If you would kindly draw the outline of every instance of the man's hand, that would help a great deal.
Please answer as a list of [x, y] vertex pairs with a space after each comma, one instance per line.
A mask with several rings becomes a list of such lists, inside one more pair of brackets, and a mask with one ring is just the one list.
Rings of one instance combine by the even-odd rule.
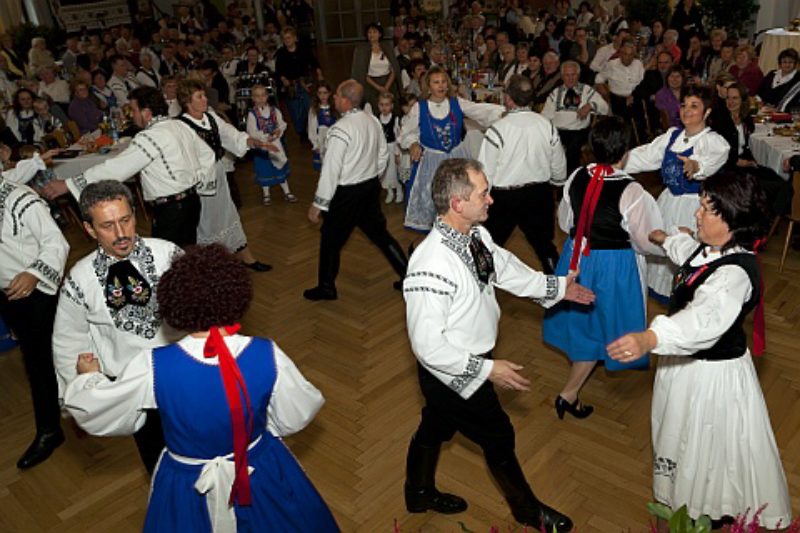
[[82, 374], [92, 372], [100, 372], [100, 364], [98, 359], [91, 353], [81, 353], [78, 357], [76, 368], [78, 374]]
[[658, 341], [656, 333], [649, 329], [643, 332], [628, 334], [616, 340], [607, 346], [608, 355], [613, 359], [624, 363], [628, 363], [638, 359], [656, 347]]
[[595, 299], [595, 294], [590, 290], [577, 283], [576, 281], [579, 271], [573, 271], [566, 276], [567, 286], [564, 297], [564, 300], [572, 301], [581, 304], [587, 305], [593, 303]]
[[582, 120], [586, 118], [590, 113], [592, 109], [591, 105], [587, 103], [585, 105], [578, 109], [577, 113], [578, 119]]
[[419, 161], [422, 155], [422, 148], [420, 144], [415, 142], [415, 143], [411, 145], [409, 151], [412, 161], [417, 162]]
[[522, 391], [526, 391], [530, 390], [530, 381], [516, 372], [522, 370], [523, 366], [517, 364], [506, 360], [495, 360], [491, 371], [488, 378], [492, 383], [503, 389]]
[[54, 148], [56, 149], [51, 149], [41, 154], [40, 156], [43, 161], [47, 162], [51, 161], [53, 157], [59, 154], [62, 150], [59, 148]]
[[11, 281], [9, 285], [6, 289], [6, 295], [9, 300], [19, 300], [29, 296], [36, 287], [38, 283], [38, 278], [29, 272], [19, 272]]
[[650, 242], [659, 246], [663, 245], [665, 241], [668, 236], [667, 233], [660, 229], [658, 230], [653, 230], [648, 236]]
[[47, 184], [42, 188], [42, 192], [47, 200], [52, 200], [65, 194], [68, 193], [68, 188], [64, 180], [53, 180]]
[[321, 214], [321, 210], [312, 204], [309, 209], [307, 216], [310, 222], [316, 224], [320, 222]]

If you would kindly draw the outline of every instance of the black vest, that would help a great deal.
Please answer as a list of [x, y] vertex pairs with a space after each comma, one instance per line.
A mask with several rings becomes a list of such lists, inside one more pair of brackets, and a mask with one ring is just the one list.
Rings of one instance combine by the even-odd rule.
[[[626, 249], [631, 247], [629, 234], [622, 228], [621, 223], [623, 219], [619, 206], [621, 196], [626, 187], [631, 183], [632, 179], [625, 178], [623, 179], [605, 179], [603, 186], [595, 211], [591, 226], [588, 230], [586, 236], [592, 249]], [[583, 201], [591, 176], [584, 166], [577, 173], [573, 179], [569, 192], [571, 205], [575, 221], [569, 235], [574, 239], [577, 228], [577, 222], [580, 216]]]
[[208, 130], [199, 126], [190, 119], [183, 115], [179, 115], [178, 119], [185, 123], [195, 131], [198, 135], [213, 151], [215, 155], [215, 160], [218, 161], [224, 156], [225, 150], [222, 146], [218, 127], [212, 116], [206, 113], [211, 129]]
[[395, 124], [397, 119], [397, 115], [393, 114], [389, 122], [385, 124], [381, 122], [382, 129], [387, 143], [392, 143], [396, 141], [395, 130]]
[[716, 260], [697, 267], [690, 265], [691, 260], [702, 251], [704, 245], [700, 245], [680, 268], [676, 276], [669, 304], [669, 316], [685, 308], [688, 303], [693, 300], [695, 292], [712, 273], [721, 266], [730, 265], [737, 265], [746, 272], [751, 282], [752, 292], [750, 299], [745, 303], [736, 319], [730, 327], [712, 347], [697, 352], [689, 356], [695, 359], [710, 360], [725, 360], [738, 358], [744, 354], [747, 348], [747, 340], [743, 325], [744, 319], [756, 306], [760, 298], [760, 272], [756, 258], [753, 254], [745, 253], [736, 253], [723, 256]]

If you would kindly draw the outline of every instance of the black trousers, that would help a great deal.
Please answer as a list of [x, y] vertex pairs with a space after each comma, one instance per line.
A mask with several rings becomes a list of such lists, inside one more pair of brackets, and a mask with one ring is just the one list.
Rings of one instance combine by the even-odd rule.
[[158, 409], [148, 409], [146, 412], [147, 416], [145, 424], [134, 435], [135, 442], [141, 459], [148, 473], [152, 475], [161, 453], [165, 446], [160, 415]]
[[582, 159], [582, 147], [588, 143], [590, 128], [578, 130], [573, 130], [559, 129], [558, 131], [565, 153], [567, 164], [567, 177], [571, 176], [572, 172], [581, 165]]
[[45, 294], [37, 289], [28, 296], [22, 299], [10, 301], [4, 292], [0, 290], [0, 314], [5, 322], [14, 332], [20, 344], [25, 369], [30, 386], [37, 433], [55, 432], [60, 428], [60, 409], [58, 399], [58, 390], [52, 352], [52, 333], [57, 304], [57, 296]]
[[553, 243], [555, 224], [554, 220], [555, 202], [552, 189], [549, 183], [535, 183], [515, 189], [505, 190], [492, 189], [491, 195], [495, 202], [489, 207], [488, 218], [484, 225], [496, 243], [503, 246], [509, 238], [515, 227], [519, 226], [526, 238], [533, 248], [546, 272], [551, 273], [559, 257], [557, 249]]
[[199, 197], [195, 192], [185, 198], [160, 204], [153, 204], [152, 236], [158, 238], [170, 241], [179, 246], [184, 247], [196, 244], [197, 240], [197, 228], [200, 218], [201, 207]]
[[632, 145], [642, 144], [648, 141], [647, 129], [645, 119], [645, 109], [635, 97], [630, 107], [627, 103], [627, 97], [623, 96], [619, 96], [612, 93], [610, 96], [610, 106], [613, 114], [622, 118], [629, 122], [632, 127], [632, 136], [631, 141]]
[[418, 363], [418, 375], [421, 388], [425, 400], [420, 423], [415, 435], [415, 441], [424, 446], [438, 446], [451, 439], [457, 431], [480, 446], [488, 463], [496, 464], [515, 456], [515, 433], [509, 417], [503, 409], [491, 383], [487, 380], [469, 399], [465, 399], [436, 378]]
[[338, 186], [327, 213], [323, 213], [323, 222], [321, 228], [319, 267], [319, 286], [329, 288], [334, 288], [339, 269], [341, 250], [356, 227], [360, 228], [365, 234], [381, 251], [401, 278], [405, 276], [407, 261], [398, 243], [387, 230], [386, 220], [381, 210], [379, 197], [381, 188], [377, 177], [358, 184], [346, 186]]

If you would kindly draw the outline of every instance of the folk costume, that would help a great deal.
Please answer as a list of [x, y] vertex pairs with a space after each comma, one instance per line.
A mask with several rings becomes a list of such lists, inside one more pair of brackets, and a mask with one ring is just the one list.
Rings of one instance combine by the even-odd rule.
[[145, 129], [137, 133], [127, 148], [117, 155], [87, 170], [82, 174], [64, 181], [75, 198], [79, 199], [81, 191], [90, 183], [106, 179], [125, 181], [140, 173], [144, 200], [151, 204], [153, 210], [152, 237], [171, 241], [181, 247], [197, 243], [197, 227], [200, 216], [200, 201], [197, 195], [197, 185], [207, 182], [209, 170], [214, 164], [213, 153], [202, 149], [197, 137], [184, 123], [160, 116], [154, 118]]
[[481, 127], [485, 128], [497, 121], [505, 110], [503, 106], [484, 103], [474, 103], [458, 97], [453, 97], [438, 103], [427, 100], [419, 100], [410, 110], [400, 137], [400, 148], [407, 150], [417, 141], [424, 151], [407, 185], [408, 192], [407, 196], [408, 202], [405, 220], [405, 227], [424, 232], [429, 231], [436, 217], [431, 192], [433, 177], [441, 161], [452, 158], [475, 158], [478, 152], [472, 153], [468, 144], [463, 141], [465, 135], [464, 117], [477, 121]]
[[327, 141], [327, 134], [330, 127], [336, 122], [336, 118], [330, 105], [320, 105], [315, 113], [313, 107], [309, 114], [308, 123], [308, 138], [312, 145], [313, 154], [312, 159], [313, 168], [318, 171], [321, 170], [322, 162], [324, 158]]
[[[98, 371], [79, 375], [66, 390], [66, 407], [84, 429], [95, 435], [126, 435], [137, 431], [155, 408], [162, 414], [166, 443], [154, 476], [144, 528], [145, 533], [183, 531], [218, 533], [272, 531], [304, 531], [335, 532], [339, 530], [327, 506], [281, 438], [305, 428], [325, 402], [320, 392], [304, 378], [291, 360], [271, 340], [237, 335], [214, 337], [213, 329], [208, 339], [188, 336], [176, 343], [137, 354], [114, 382]], [[242, 376], [241, 387], [231, 384], [245, 420], [232, 416], [235, 405], [229, 405], [225, 364], [230, 364]]]
[[381, 177], [381, 184], [384, 189], [387, 190], [386, 203], [390, 203], [393, 199], [398, 203], [402, 203], [404, 198], [404, 194], [402, 185], [399, 180], [398, 170], [398, 166], [395, 159], [395, 155], [397, 142], [400, 132], [400, 117], [393, 113], [386, 115], [379, 113], [378, 117], [386, 140], [389, 153], [386, 168]]
[[543, 341], [566, 353], [571, 361], [603, 361], [608, 371], [648, 367], [647, 357], [628, 364], [622, 364], [608, 357], [606, 345], [627, 333], [644, 329], [646, 322], [646, 275], [644, 254], [664, 255], [661, 249], [648, 241], [650, 232], [663, 226], [662, 218], [655, 200], [641, 185], [624, 172], [605, 165], [592, 165], [578, 169], [567, 182], [558, 212], [559, 227], [569, 235], [556, 268], [556, 275], [565, 275], [571, 270], [580, 268], [579, 282], [599, 296], [591, 307], [563, 301], [547, 311], [543, 327]]
[[198, 145], [198, 152], [204, 152], [206, 158], [213, 157], [214, 161], [207, 179], [198, 190], [201, 206], [201, 213], [197, 231], [197, 244], [220, 243], [233, 253], [240, 251], [247, 247], [247, 239], [238, 213], [232, 199], [226, 175], [226, 162], [224, 158], [226, 150], [237, 157], [242, 157], [248, 150], [248, 133], [239, 131], [210, 110], [198, 120], [185, 113], [181, 114], [178, 120], [190, 127], [202, 140]]
[[[61, 290], [52, 338], [53, 354], [59, 385], [59, 398], [63, 399], [66, 388], [76, 377], [76, 364], [79, 353], [92, 353], [98, 358], [104, 375], [114, 378], [120, 376], [130, 361], [143, 350], [165, 345], [179, 338], [178, 333], [162, 323], [156, 298], [158, 281], [182, 250], [170, 241], [137, 237], [132, 252], [124, 259], [113, 258], [100, 247], [77, 262], [70, 271]], [[154, 413], [144, 431], [135, 435], [140, 455], [148, 471], [152, 472], [164, 443], [158, 418]]]
[[254, 151], [254, 159], [255, 180], [262, 187], [263, 199], [266, 206], [270, 198], [269, 188], [274, 185], [280, 185], [284, 194], [287, 198], [294, 198], [289, 188], [287, 181], [290, 171], [287, 156], [283, 147], [282, 138], [286, 130], [287, 126], [279, 109], [269, 104], [262, 108], [253, 107], [247, 115], [247, 132], [249, 136], [263, 142], [270, 142], [279, 149], [278, 153], [260, 149]]
[[[648, 144], [631, 149], [624, 171], [630, 174], [660, 169], [662, 179], [666, 187], [659, 196], [657, 201], [667, 233], [675, 233], [680, 225], [696, 231], [695, 211], [699, 208], [699, 191], [702, 180], [718, 171], [726, 162], [730, 147], [723, 137], [707, 128], [689, 138], [683, 129], [671, 128]], [[648, 285], [659, 297], [666, 298], [671, 292], [672, 280], [677, 269], [662, 257], [649, 256], [648, 261], [647, 280]], [[699, 163], [699, 169], [692, 179], [686, 177], [682, 163], [677, 156], [689, 157]]]
[[555, 206], [551, 184], [559, 186], [566, 181], [566, 160], [559, 136], [554, 126], [545, 118], [527, 107], [519, 107], [509, 110], [507, 115], [488, 128], [478, 158], [491, 185], [494, 202], [489, 209], [489, 216], [484, 225], [498, 245], [503, 246], [518, 225], [536, 253], [546, 274], [552, 274], [559, 255], [553, 241], [555, 228], [553, 223]]
[[[21, 272], [33, 275], [38, 280], [33, 291], [13, 300], [9, 299], [6, 290], [0, 291], [0, 316], [15, 334], [21, 349], [23, 362], [30, 387], [36, 428], [36, 440], [16, 465], [20, 468], [27, 468], [45, 459], [49, 454], [37, 454], [35, 447], [45, 439], [50, 439], [50, 452], [64, 439], [60, 427], [60, 412], [50, 339], [52, 334], [58, 291], [70, 247], [51, 216], [47, 204], [29, 187], [7, 180], [4, 172], [0, 179], [0, 286], [6, 289]], [[28, 164], [28, 175], [45, 166], [37, 156], [39, 165]], [[20, 182], [25, 176], [17, 176]]]
[[713, 519], [755, 511], [767, 503], [760, 516], [760, 525], [772, 531], [792, 522], [791, 507], [785, 476], [758, 378], [742, 326], [745, 317], [755, 308], [760, 296], [760, 272], [753, 253], [739, 247], [720, 252], [698, 243], [686, 234], [680, 233], [667, 238], [663, 246], [670, 260], [681, 266], [671, 298], [669, 316], [657, 316], [650, 325], [659, 340], [652, 352], [660, 355], [654, 385], [651, 416], [654, 460], [654, 499], [676, 509], [685, 504], [692, 518], [707, 514]]

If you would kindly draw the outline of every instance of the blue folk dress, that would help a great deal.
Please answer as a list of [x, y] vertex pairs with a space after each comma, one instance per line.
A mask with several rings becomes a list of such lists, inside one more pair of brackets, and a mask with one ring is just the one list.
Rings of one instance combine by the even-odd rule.
[[[153, 350], [153, 375], [156, 400], [161, 416], [167, 449], [163, 454], [156, 469], [144, 528], [145, 532], [174, 532], [211, 533], [212, 526], [206, 497], [194, 489], [204, 466], [189, 463], [232, 455], [232, 432], [231, 417], [219, 368], [216, 364], [206, 364], [192, 357], [176, 344]], [[340, 531], [328, 508], [294, 457], [281, 440], [267, 431], [267, 411], [276, 378], [276, 370], [272, 342], [266, 339], [253, 338], [236, 360], [245, 381], [253, 410], [253, 428], [248, 455], [252, 504], [247, 506], [234, 505], [237, 532], [334, 532]], [[230, 486], [221, 487], [226, 501], [230, 491]]]
[[334, 117], [330, 106], [324, 108], [320, 107], [317, 111], [317, 129], [316, 133], [320, 141], [320, 149], [312, 152], [312, 163], [313, 167], [316, 171], [320, 171], [322, 166], [322, 160], [324, 153], [325, 139], [328, 129], [336, 122], [336, 118]]
[[[270, 152], [261, 149], [253, 150], [254, 156], [254, 163], [255, 179], [258, 184], [263, 187], [269, 187], [274, 185], [278, 185], [285, 182], [290, 174], [290, 168], [288, 160], [281, 167], [277, 167], [273, 162], [270, 156]], [[274, 133], [279, 128], [277, 115], [274, 108], [270, 105], [270, 112], [267, 116], [263, 116], [254, 109], [249, 110], [254, 117], [258, 131], [270, 135]], [[275, 144], [283, 151], [282, 141], [278, 140]]]
[[414, 168], [407, 184], [408, 202], [405, 220], [405, 226], [410, 229], [425, 232], [430, 230], [436, 217], [436, 213], [431, 193], [431, 186], [435, 172], [442, 161], [452, 158], [470, 158], [471, 154], [467, 144], [462, 142], [464, 130], [464, 116], [457, 98], [449, 98], [450, 113], [438, 121], [430, 113], [428, 100], [419, 100], [419, 117], [420, 143], [424, 150], [423, 156]]

